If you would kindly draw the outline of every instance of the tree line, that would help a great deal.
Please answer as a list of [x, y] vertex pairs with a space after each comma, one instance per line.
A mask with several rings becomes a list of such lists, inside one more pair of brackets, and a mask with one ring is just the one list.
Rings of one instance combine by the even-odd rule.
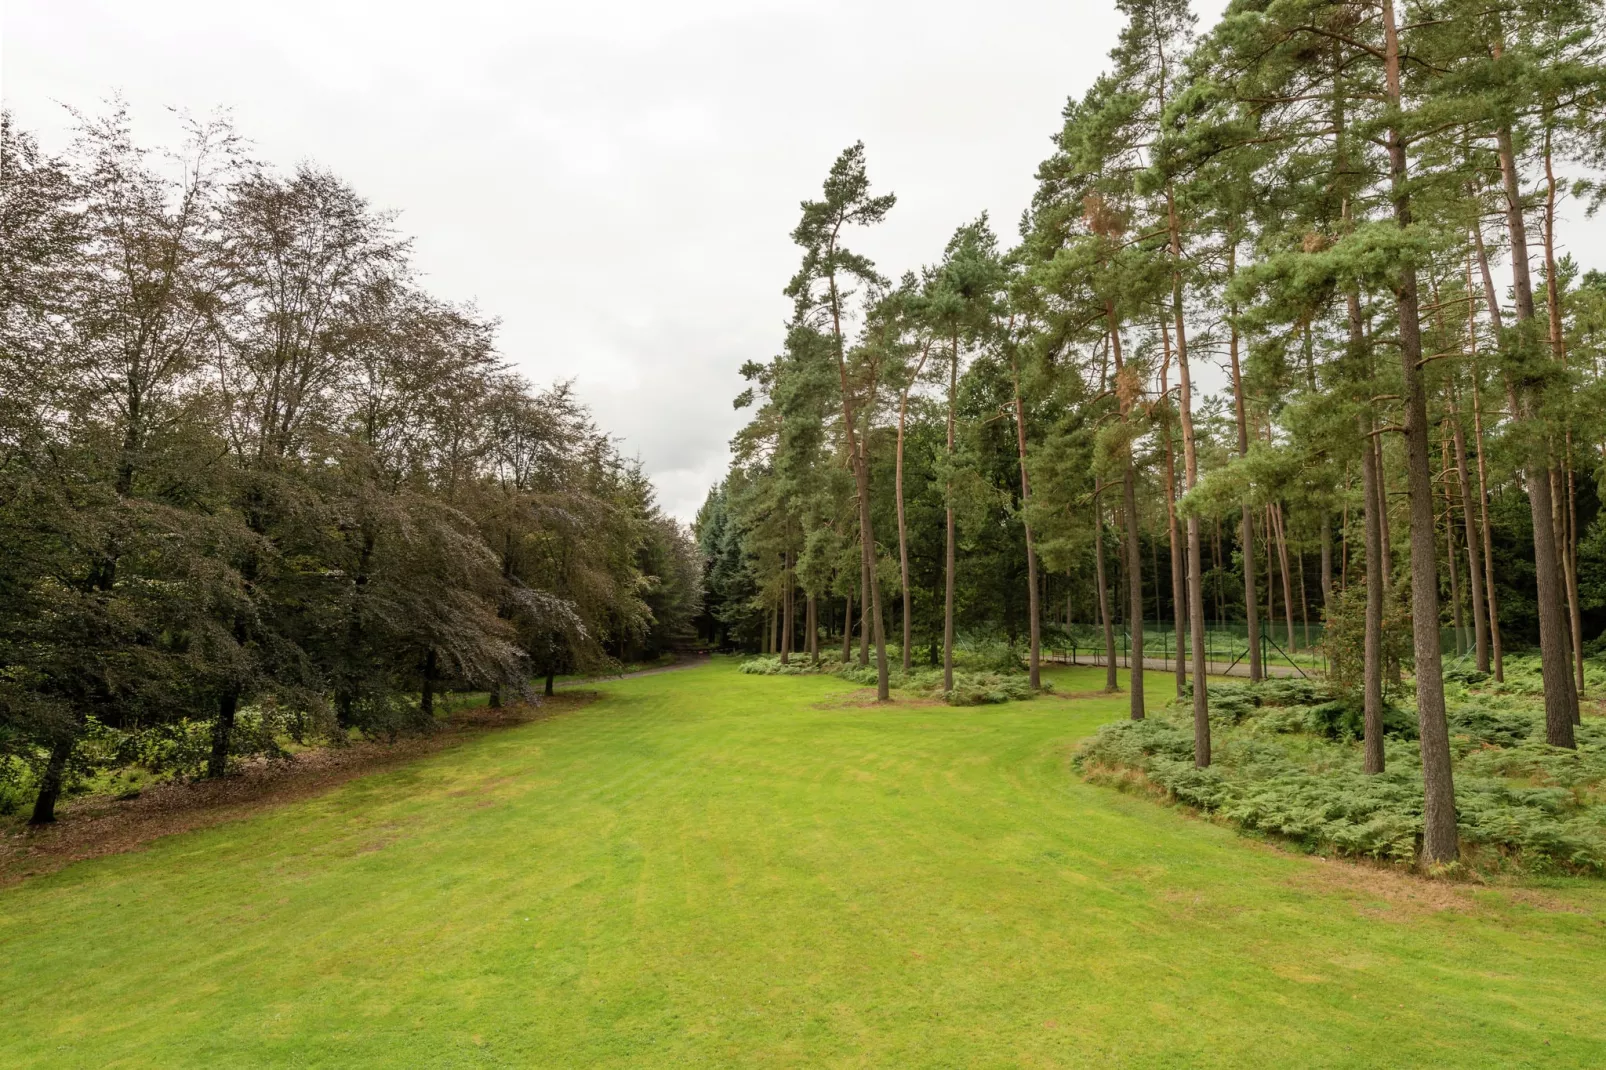
[[53, 155], [5, 114], [0, 163], [0, 779], [33, 786], [33, 821], [52, 821], [62, 791], [103, 764], [134, 760], [196, 775], [222, 776], [239, 757], [280, 754], [285, 741], [395, 735], [432, 727], [443, 690], [488, 691], [492, 706], [526, 696], [532, 681], [654, 655], [690, 638], [701, 603], [701, 561], [688, 531], [657, 508], [649, 479], [595, 424], [568, 384], [532, 387], [497, 352], [495, 321], [426, 291], [393, 215], [377, 210], [335, 174], [306, 163], [285, 174], [255, 160], [226, 120], [186, 120], [182, 144], [158, 151], [135, 140], [127, 108], [115, 102], [103, 115], [79, 114], [72, 147]]
[[[1466, 636], [1466, 672], [1502, 675], [1507, 652], [1538, 646], [1550, 745], [1573, 747], [1586, 659], [1606, 623], [1606, 527], [1599, 522], [1606, 278], [1563, 255], [1562, 203], [1593, 211], [1605, 194], [1606, 105], [1600, 4], [1591, 0], [1503, 4], [1238, 0], [1202, 35], [1184, 0], [1119, 0], [1126, 22], [1108, 65], [1085, 94], [1069, 101], [1013, 246], [1002, 245], [985, 215], [958, 228], [932, 264], [892, 280], [850, 247], [855, 235], [883, 220], [896, 201], [871, 189], [862, 144], [842, 152], [793, 233], [801, 265], [785, 291], [795, 303], [777, 356], [743, 366], [752, 418], [735, 439], [732, 466], [699, 515], [712, 639], [816, 662], [836, 636], [842, 662], [876, 663], [880, 693], [921, 654], [952, 682], [956, 636], [966, 631], [1020, 642], [1035, 686], [1044, 635], [1087, 624], [1113, 649], [1116, 628], [1129, 628], [1132, 663], [1143, 664], [1145, 617], [1166, 619], [1189, 646], [1176, 662], [1176, 692], [1193, 703], [1195, 765], [1212, 762], [1205, 643], [1213, 621], [1246, 629], [1250, 677], [1263, 677], [1259, 637], [1322, 622], [1333, 684], [1364, 708], [1366, 771], [1382, 772], [1384, 703], [1413, 696], [1421, 740], [1427, 862], [1458, 857], [1440, 629]], [[1223, 369], [1225, 392], [1205, 397], [1197, 382], [1201, 361]], [[1131, 674], [1131, 717], [1144, 716], [1143, 674]]]

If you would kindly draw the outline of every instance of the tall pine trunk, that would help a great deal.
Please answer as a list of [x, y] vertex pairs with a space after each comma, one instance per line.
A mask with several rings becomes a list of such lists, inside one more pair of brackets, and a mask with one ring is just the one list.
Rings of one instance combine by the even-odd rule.
[[[1247, 501], [1242, 506], [1241, 531], [1241, 551], [1248, 650], [1249, 676], [1251, 682], [1258, 682], [1263, 678], [1260, 645], [1257, 586], [1255, 572], [1255, 547], [1252, 508]], [[1239, 336], [1236, 319], [1236, 305], [1229, 305], [1229, 361], [1234, 401], [1239, 457], [1246, 457], [1249, 449], [1247, 409], [1239, 358]], [[1235, 274], [1236, 243], [1228, 243], [1227, 272], [1229, 284]]]
[[844, 668], [848, 665], [851, 657], [851, 646], [853, 623], [853, 597], [851, 592], [845, 596], [845, 612], [842, 637], [841, 663]]
[[[887, 701], [891, 697], [879, 589], [875, 574], [875, 561], [869, 475], [866, 450], [857, 435], [852, 395], [848, 378], [840, 314], [840, 296], [834, 272], [829, 277], [829, 301], [832, 317], [834, 346], [839, 376], [840, 398], [843, 410], [843, 423], [847, 449], [854, 473], [858, 500], [861, 558], [865, 586], [871, 593], [863, 604], [869, 606], [877, 648], [878, 662], [878, 701]], [[867, 415], [865, 431], [868, 435], [869, 420]], [[845, 643], [844, 664], [847, 660]]]
[[[1426, 402], [1423, 380], [1417, 271], [1413, 262], [1402, 265], [1396, 285], [1405, 417], [1406, 463], [1411, 514], [1410, 532], [1412, 610], [1419, 734], [1424, 784], [1423, 858], [1428, 864], [1445, 864], [1458, 860], [1459, 849], [1440, 648], [1436, 548]], [[1396, 119], [1391, 119], [1386, 134], [1395, 222], [1402, 232], [1411, 230], [1412, 216], [1405, 137]], [[1393, 0], [1383, 0], [1387, 95], [1393, 110], [1401, 109], [1400, 50]]]
[[[1176, 642], [1174, 650], [1174, 674], [1176, 693], [1179, 699], [1184, 695], [1186, 687], [1184, 656], [1180, 645], [1187, 604], [1183, 590], [1184, 574], [1182, 559], [1183, 552], [1176, 512], [1176, 480], [1174, 450], [1170, 426], [1168, 418], [1163, 421], [1160, 431], [1164, 441], [1163, 493], [1165, 498], [1167, 517], [1167, 529], [1170, 557], [1174, 631]], [[1171, 354], [1169, 328], [1163, 319], [1160, 324], [1164, 355], [1161, 374], [1162, 413], [1169, 391], [1167, 379]]]
[[912, 594], [911, 590], [904, 482], [904, 455], [906, 414], [909, 395], [923, 368], [929, 354], [930, 342], [922, 348], [921, 356], [909, 383], [901, 392], [896, 443], [895, 474], [895, 492], [898, 528], [902, 598], [902, 667], [906, 675], [911, 672], [912, 642]]
[[1450, 471], [1449, 443], [1450, 435], [1441, 422], [1441, 486], [1445, 511], [1446, 549], [1446, 562], [1449, 581], [1452, 620], [1455, 633], [1458, 657], [1465, 652], [1465, 630], [1459, 586], [1454, 537], [1454, 511], [1449, 479]]
[[[1574, 748], [1573, 724], [1576, 716], [1576, 698], [1567, 648], [1569, 627], [1564, 606], [1564, 586], [1553, 524], [1553, 508], [1547, 444], [1542, 438], [1529, 446], [1522, 469], [1529, 497], [1533, 531], [1542, 678], [1548, 744]], [[1518, 323], [1516, 345], [1526, 345], [1523, 328], [1534, 319], [1535, 311], [1528, 259], [1528, 244], [1510, 128], [1502, 125], [1496, 136], [1507, 208], [1507, 224], [1512, 250], [1513, 291]], [[1525, 384], [1513, 383], [1507, 378], [1514, 419], [1532, 429], [1539, 417], [1532, 390]], [[1490, 283], [1486, 280], [1492, 317], [1498, 317], [1498, 304]], [[1510, 350], [1503, 333], [1502, 349]]]
[[[1485, 436], [1483, 427], [1481, 400], [1482, 386], [1477, 364], [1472, 367], [1473, 378], [1474, 430], [1477, 449], [1480, 498], [1480, 515], [1483, 533], [1493, 668], [1496, 682], [1503, 682], [1503, 644], [1499, 623], [1498, 594], [1495, 580], [1491, 522], [1488, 509], [1489, 495]], [[1501, 332], [1501, 316], [1480, 228], [1475, 224], [1472, 232], [1481, 273], [1483, 290], [1497, 338]], [[1512, 403], [1515, 416], [1515, 400], [1508, 389], [1508, 400]]]
[[1451, 392], [1451, 423], [1457, 478], [1468, 558], [1469, 589], [1473, 627], [1475, 666], [1480, 673], [1490, 672], [1490, 630], [1484, 595], [1484, 549], [1477, 519], [1473, 513], [1469, 469], [1465, 440], [1457, 399]]
[[[1135, 465], [1130, 440], [1123, 446], [1122, 507], [1124, 526], [1124, 555], [1127, 586], [1129, 595], [1127, 620], [1130, 637], [1128, 665], [1129, 671], [1129, 708], [1131, 720], [1141, 720], [1145, 717], [1143, 659], [1143, 609], [1140, 534], [1136, 504]], [[1118, 323], [1115, 316], [1113, 301], [1106, 299], [1106, 309], [1112, 353], [1118, 384], [1117, 389], [1123, 422], [1131, 420], [1131, 393], [1119, 381], [1123, 378], [1124, 365]]]
[[[945, 692], [953, 689], [953, 655], [955, 624], [955, 516], [952, 499], [953, 486], [951, 477], [945, 480], [945, 581], [943, 666]], [[953, 465], [956, 443], [956, 400], [958, 357], [958, 336], [955, 332], [952, 341], [948, 401], [946, 450], [950, 473]]]
[[1029, 513], [1031, 494], [1027, 462], [1027, 447], [1024, 406], [1021, 395], [1019, 373], [1013, 348], [1011, 357], [1022, 502], [1021, 507], [1027, 566], [1029, 629], [1029, 684], [1035, 690], [1041, 687], [1040, 668], [1041, 611], [1039, 600], [1037, 562]]
[[1383, 677], [1382, 626], [1385, 591], [1381, 525], [1379, 513], [1377, 458], [1370, 446], [1369, 436], [1377, 432], [1363, 423], [1360, 429], [1363, 435], [1362, 468], [1366, 598], [1363, 647], [1363, 675], [1364, 771], [1369, 774], [1382, 773], [1385, 767], [1383, 739]]
[[1112, 693], [1119, 690], [1115, 659], [1114, 632], [1105, 562], [1104, 542], [1103, 507], [1101, 498], [1103, 487], [1096, 484], [1094, 505], [1095, 519], [1095, 577], [1098, 588], [1098, 606], [1104, 639], [1106, 677], [1105, 690]]

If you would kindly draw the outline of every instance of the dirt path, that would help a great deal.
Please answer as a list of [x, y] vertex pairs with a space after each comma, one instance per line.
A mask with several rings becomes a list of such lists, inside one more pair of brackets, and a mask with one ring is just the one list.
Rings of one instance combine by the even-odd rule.
[[486, 732], [529, 723], [581, 707], [593, 697], [577, 691], [531, 704], [493, 709], [482, 707], [457, 712], [432, 735], [407, 738], [391, 744], [367, 741], [340, 747], [318, 747], [286, 761], [255, 760], [224, 779], [161, 783], [128, 800], [96, 795], [73, 800], [61, 806], [57, 822], [38, 829], [22, 824], [0, 826], [0, 887], [59, 869], [75, 861], [134, 850], [160, 837], [244, 818], [271, 807], [320, 794], [359, 777], [401, 766], [418, 758], [451, 748]]

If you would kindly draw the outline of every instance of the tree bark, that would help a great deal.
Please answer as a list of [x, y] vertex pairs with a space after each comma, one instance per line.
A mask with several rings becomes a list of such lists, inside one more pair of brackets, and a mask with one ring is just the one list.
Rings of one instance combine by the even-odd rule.
[[[953, 664], [955, 589], [955, 518], [952, 498], [953, 489], [951, 477], [945, 480], [945, 582], [943, 667], [945, 692], [953, 689]], [[958, 336], [956, 332], [952, 341], [948, 402], [946, 447], [950, 472], [953, 462], [956, 443], [956, 399], [958, 356]]]
[[211, 747], [206, 774], [210, 779], [225, 776], [240, 694], [239, 688], [231, 685], [225, 688], [219, 699], [217, 716], [213, 724]]
[[[1481, 405], [1482, 385], [1474, 347], [1471, 368], [1475, 443], [1477, 447], [1480, 517], [1484, 555], [1492, 663], [1496, 682], [1503, 682], [1503, 645], [1499, 622], [1498, 602], [1492, 541], [1492, 530], [1488, 507], [1489, 495], [1486, 454]], [[1500, 312], [1480, 228], [1475, 225], [1473, 231], [1476, 253], [1480, 266], [1485, 297], [1497, 335], [1500, 330]], [[1468, 287], [1470, 292], [1472, 265], [1468, 263]], [[1475, 316], [1475, 307], [1471, 307], [1468, 316]], [[1474, 328], [1472, 335], [1475, 347], [1476, 333]]]
[[1469, 588], [1473, 626], [1475, 666], [1480, 673], [1490, 672], [1490, 631], [1483, 590], [1484, 558], [1482, 539], [1472, 508], [1471, 489], [1465, 440], [1456, 399], [1452, 391], [1451, 398], [1451, 425], [1468, 558]]
[[878, 701], [889, 701], [890, 691], [879, 590], [875, 575], [874, 539], [871, 512], [869, 475], [866, 453], [858, 439], [851, 391], [848, 379], [840, 314], [840, 295], [833, 270], [829, 277], [829, 296], [847, 449], [854, 472], [858, 499], [862, 567], [866, 585], [872, 596], [863, 603], [871, 608], [878, 653]]
[[1288, 643], [1287, 652], [1291, 658], [1296, 642], [1292, 579], [1285, 526], [1280, 502], [1271, 504], [1270, 511], [1275, 537], [1274, 541], [1277, 552], [1282, 581], [1284, 601], [1284, 610]]
[[851, 657], [851, 645], [853, 622], [853, 600], [851, 592], [845, 596], [845, 610], [841, 662], [844, 669], [848, 664]]
[[[1385, 767], [1383, 736], [1383, 681], [1382, 626], [1384, 598], [1382, 536], [1378, 507], [1376, 455], [1363, 436], [1362, 466], [1363, 498], [1363, 520], [1365, 535], [1366, 594], [1363, 657], [1364, 771], [1369, 774], [1382, 773]], [[1364, 437], [1370, 435], [1372, 430], [1364, 422], [1359, 429]]]
[[74, 723], [71, 736], [56, 741], [52, 746], [45, 769], [40, 779], [39, 788], [29, 823], [34, 826], [52, 823], [56, 820], [55, 809], [63, 787], [67, 764], [75, 748], [84, 726], [84, 720], [80, 718]]
[[[1422, 379], [1422, 354], [1416, 268], [1409, 262], [1401, 268], [1396, 290], [1401, 350], [1402, 388], [1405, 404], [1405, 442], [1411, 517], [1410, 531], [1413, 627], [1419, 731], [1424, 783], [1423, 859], [1430, 864], [1445, 864], [1458, 860], [1459, 847], [1440, 650], [1437, 569], [1425, 391]], [[1391, 121], [1386, 133], [1395, 221], [1402, 231], [1410, 230], [1412, 215], [1405, 139], [1397, 121]], [[1394, 110], [1401, 109], [1400, 50], [1393, 0], [1383, 0], [1387, 96]]]
[[[1251, 683], [1264, 679], [1261, 659], [1255, 567], [1254, 529], [1251, 506], [1246, 501], [1242, 507], [1241, 540], [1249, 672]], [[1247, 457], [1249, 446], [1247, 411], [1239, 358], [1239, 337], [1236, 321], [1236, 305], [1229, 305], [1229, 358], [1237, 428], [1239, 457]], [[1234, 241], [1228, 245], [1227, 273], [1229, 285], [1235, 274], [1236, 245]]]
[[[1174, 634], [1176, 638], [1174, 654], [1174, 674], [1176, 694], [1179, 699], [1185, 694], [1186, 682], [1184, 659], [1180, 644], [1187, 604], [1183, 590], [1184, 574], [1182, 559], [1183, 554], [1176, 511], [1176, 481], [1174, 452], [1169, 419], [1165, 419], [1160, 430], [1164, 443], [1163, 491], [1167, 514], [1173, 605]], [[1169, 392], [1168, 375], [1171, 353], [1169, 329], [1163, 319], [1160, 326], [1164, 354], [1161, 375], [1161, 404], [1163, 413]]]
[[[1570, 748], [1575, 746], [1573, 728], [1577, 705], [1567, 647], [1569, 627], [1563, 605], [1564, 585], [1554, 531], [1548, 452], [1544, 441], [1531, 446], [1522, 469], [1529, 494], [1533, 530], [1541, 656], [1541, 670], [1548, 744]], [[1504, 124], [1497, 132], [1497, 143], [1507, 207], [1507, 223], [1512, 249], [1513, 290], [1519, 330], [1518, 345], [1522, 344], [1521, 328], [1535, 317], [1528, 253], [1527, 237], [1510, 128]], [[1532, 427], [1539, 418], [1531, 389], [1519, 389], [1508, 380], [1514, 418]], [[1498, 307], [1491, 293], [1490, 308]]]
[[436, 650], [432, 648], [427, 651], [424, 662], [420, 706], [421, 712], [426, 719], [433, 720], [434, 716], [434, 708], [435, 686], [438, 667], [438, 656]]
[[1455, 632], [1458, 658], [1465, 652], [1465, 633], [1457, 570], [1454, 537], [1454, 515], [1453, 502], [1449, 482], [1450, 469], [1449, 446], [1449, 435], [1441, 423], [1441, 487], [1445, 509], [1447, 563], [1453, 626]]
[[[1198, 515], [1191, 512], [1186, 520], [1187, 596], [1191, 640], [1196, 768], [1208, 767], [1212, 761], [1208, 707], [1201, 547]], [[1172, 300], [1179, 378], [1179, 414], [1183, 448], [1185, 489], [1191, 491], [1197, 483], [1197, 452], [1191, 405], [1191, 375], [1183, 300], [1181, 228], [1172, 187], [1167, 186], [1167, 206], [1172, 260]]]
[[928, 358], [930, 347], [929, 341], [922, 349], [920, 359], [908, 385], [901, 391], [896, 446], [895, 473], [895, 491], [898, 527], [902, 597], [902, 632], [903, 636], [902, 667], [906, 675], [912, 671], [912, 599], [904, 490], [904, 453], [906, 414], [909, 395]]
[[[1577, 571], [1576, 495], [1572, 459], [1572, 434], [1569, 426], [1565, 431], [1564, 471], [1566, 488], [1561, 551], [1568, 606], [1575, 676], [1576, 695], [1581, 696], [1585, 687], [1581, 621]], [[1546, 224], [1544, 230], [1544, 250], [1546, 266], [1546, 292], [1550, 342], [1555, 360], [1565, 367], [1567, 359], [1555, 250], [1556, 198], [1557, 185], [1553, 168], [1551, 123], [1547, 114], [1545, 129], [1543, 157], [1546, 180]], [[1574, 703], [1574, 725], [1582, 724], [1576, 697]]]
[[1011, 355], [1022, 501], [1021, 507], [1027, 564], [1028, 610], [1030, 615], [1029, 638], [1029, 684], [1035, 690], [1041, 687], [1040, 666], [1041, 611], [1039, 601], [1036, 554], [1029, 514], [1031, 494], [1027, 462], [1027, 449], [1024, 406], [1021, 395], [1019, 373], [1013, 348]]
[[809, 656], [811, 665], [817, 666], [819, 662], [818, 637], [818, 613], [816, 596], [812, 593], [807, 595], [806, 610], [806, 624], [808, 635], [807, 652]]
[[864, 608], [870, 605], [871, 593], [869, 586], [869, 558], [873, 551], [866, 545], [861, 545], [860, 607], [858, 663], [860, 668], [868, 668], [871, 625], [869, 615], [864, 612]]
[[[1130, 718], [1140, 721], [1145, 717], [1143, 659], [1143, 603], [1141, 577], [1141, 552], [1135, 488], [1135, 466], [1129, 441], [1124, 448], [1124, 467], [1122, 485], [1125, 538], [1124, 549], [1129, 596], [1128, 603], [1128, 625], [1130, 637], [1129, 672]], [[1124, 368], [1119, 331], [1112, 300], [1106, 299], [1106, 306], [1112, 354], [1118, 380], [1122, 375]], [[1118, 386], [1123, 422], [1130, 420], [1131, 401], [1125, 390]]]
[[1095, 488], [1095, 576], [1098, 589], [1098, 606], [1104, 638], [1106, 677], [1105, 691], [1112, 693], [1118, 691], [1118, 679], [1115, 665], [1114, 628], [1109, 597], [1109, 590], [1105, 564], [1104, 545], [1103, 505], [1100, 496], [1104, 487], [1100, 484]]

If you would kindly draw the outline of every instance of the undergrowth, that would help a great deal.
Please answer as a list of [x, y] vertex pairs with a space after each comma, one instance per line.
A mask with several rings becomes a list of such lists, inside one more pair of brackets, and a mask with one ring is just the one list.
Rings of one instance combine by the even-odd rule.
[[[1143, 721], [1107, 725], [1079, 751], [1076, 762], [1089, 779], [1122, 785], [1143, 784], [1167, 797], [1245, 829], [1277, 837], [1312, 851], [1415, 865], [1422, 836], [1422, 779], [1414, 710], [1388, 705], [1384, 722], [1387, 772], [1370, 776], [1361, 771], [1361, 713], [1356, 703], [1325, 693], [1319, 682], [1281, 680], [1259, 684], [1214, 684], [1210, 690], [1213, 765], [1202, 770], [1194, 767], [1191, 703], [1181, 703]], [[1592, 718], [1577, 729], [1577, 751], [1546, 745], [1542, 711], [1525, 692], [1526, 668], [1519, 660], [1515, 687], [1481, 690], [1481, 681], [1457, 681], [1450, 689], [1450, 725], [1459, 829], [1468, 867], [1479, 872], [1606, 874], [1606, 723]]]
[[[889, 685], [891, 689], [925, 697], [939, 698], [952, 706], [975, 706], [1031, 699], [1035, 695], [1017, 656], [1005, 657], [992, 650], [969, 651], [957, 658], [952, 689], [944, 689], [942, 669], [918, 666], [906, 675], [897, 664], [889, 669]], [[845, 664], [834, 656], [823, 657], [817, 665], [811, 663], [806, 654], [792, 655], [789, 664], [782, 664], [778, 655], [749, 658], [738, 667], [740, 672], [759, 675], [833, 675], [861, 686], [872, 687], [877, 684], [877, 670], [874, 664], [862, 667], [851, 661]], [[1052, 685], [1044, 680], [1040, 691], [1052, 691]]]

